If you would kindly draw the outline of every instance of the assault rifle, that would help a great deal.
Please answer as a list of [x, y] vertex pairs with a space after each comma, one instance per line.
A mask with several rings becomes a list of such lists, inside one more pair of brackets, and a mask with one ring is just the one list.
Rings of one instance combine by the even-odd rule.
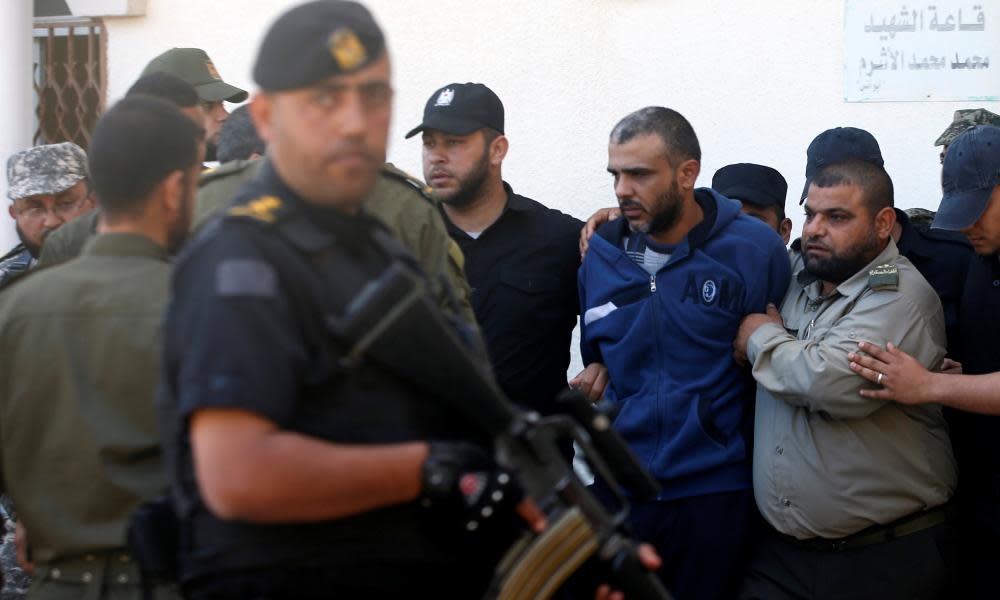
[[[638, 559], [636, 542], [625, 532], [624, 521], [628, 508], [623, 486], [634, 499], [654, 498], [660, 489], [611, 426], [610, 418], [596, 410], [581, 393], [567, 390], [558, 399], [568, 414], [543, 417], [516, 408], [501, 391], [486, 360], [468, 347], [428, 294], [424, 278], [409, 268], [397, 262], [380, 277], [366, 286], [350, 303], [343, 316], [327, 321], [334, 334], [351, 346], [344, 360], [346, 366], [370, 359], [435, 398], [442, 400], [494, 438], [497, 463], [513, 472], [523, 490], [544, 512], [549, 525], [542, 534], [526, 533], [507, 553], [496, 570], [487, 598], [499, 600], [546, 600], [589, 559], [595, 558], [609, 567], [613, 585], [624, 592], [629, 600], [655, 600], [671, 598], [654, 573], [649, 572]], [[618, 506], [609, 509], [585, 486], [561, 450], [568, 439], [578, 444], [589, 467], [608, 484], [618, 501]]]

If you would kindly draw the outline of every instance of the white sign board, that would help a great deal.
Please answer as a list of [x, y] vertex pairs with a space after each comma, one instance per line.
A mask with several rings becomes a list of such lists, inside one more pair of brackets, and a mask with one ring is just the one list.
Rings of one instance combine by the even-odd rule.
[[937, 0], [930, 3], [896, 2], [883, 0], [846, 0], [845, 19], [845, 101], [852, 102], [896, 101], [994, 101], [1000, 99], [1000, 0]]

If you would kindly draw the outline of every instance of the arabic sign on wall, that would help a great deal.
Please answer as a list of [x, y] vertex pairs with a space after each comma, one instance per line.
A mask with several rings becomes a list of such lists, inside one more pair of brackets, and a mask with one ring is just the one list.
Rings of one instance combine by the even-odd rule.
[[846, 0], [845, 23], [845, 100], [850, 102], [893, 101], [960, 101], [1000, 99], [1000, 0], [937, 0], [930, 3], [896, 2], [881, 0]]

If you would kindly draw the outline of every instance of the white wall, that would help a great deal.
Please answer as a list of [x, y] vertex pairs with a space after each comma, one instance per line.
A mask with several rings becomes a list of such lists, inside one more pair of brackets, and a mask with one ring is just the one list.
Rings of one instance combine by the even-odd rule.
[[[504, 175], [517, 191], [579, 217], [614, 202], [606, 166], [606, 138], [613, 124], [631, 110], [654, 103], [673, 107], [691, 119], [703, 148], [702, 184], [708, 185], [715, 169], [733, 162], [757, 162], [777, 167], [790, 183], [788, 212], [800, 229], [802, 213], [795, 204], [804, 179], [805, 149], [814, 135], [831, 126], [851, 125], [869, 129], [879, 141], [897, 189], [897, 205], [935, 208], [940, 198], [938, 152], [932, 145], [961, 103], [904, 103], [848, 104], [843, 101], [843, 2], [839, 0], [776, 0], [753, 2], [710, 0], [373, 0], [366, 2], [386, 30], [394, 62], [397, 97], [389, 160], [419, 175], [419, 140], [402, 140], [403, 133], [419, 122], [424, 102], [435, 88], [452, 81], [482, 81], [494, 89], [505, 103], [511, 148]], [[250, 72], [257, 44], [268, 23], [290, 3], [277, 0], [149, 0], [146, 17], [109, 20], [109, 99], [119, 98], [151, 57], [174, 45], [205, 47], [226, 80], [252, 88]], [[977, 103], [997, 113], [1000, 103]]]
[[29, 146], [31, 142], [33, 121], [32, 86], [31, 4], [29, 0], [15, 0], [4, 6], [0, 20], [0, 87], [3, 91], [4, 106], [0, 113], [0, 183], [0, 244], [0, 257], [18, 243], [13, 221], [7, 213], [11, 201], [7, 198], [6, 157]]
[[[389, 159], [409, 172], [421, 174], [419, 140], [403, 140], [403, 134], [420, 121], [425, 101], [436, 88], [449, 82], [482, 81], [494, 89], [505, 103], [511, 149], [505, 164], [505, 177], [516, 191], [583, 219], [600, 207], [615, 204], [606, 168], [606, 139], [615, 122], [633, 109], [655, 104], [676, 108], [692, 122], [703, 147], [702, 184], [708, 186], [716, 169], [733, 162], [756, 162], [776, 167], [789, 181], [788, 211], [798, 236], [803, 218], [797, 202], [804, 180], [805, 150], [812, 138], [826, 128], [848, 125], [866, 128], [879, 139], [900, 207], [936, 207], [940, 199], [938, 150], [931, 145], [963, 103], [904, 103], [848, 104], [843, 101], [843, 37], [844, 5], [842, 0], [768, 0], [745, 2], [730, 0], [367, 0], [387, 34], [395, 68], [396, 108]], [[207, 51], [226, 80], [252, 90], [250, 72], [259, 40], [270, 21], [291, 3], [278, 0], [149, 0], [146, 17], [108, 20], [109, 99], [120, 97], [150, 58], [171, 46], [200, 46]], [[1000, 114], [1000, 103], [976, 103]], [[575, 344], [572, 374], [580, 367]]]

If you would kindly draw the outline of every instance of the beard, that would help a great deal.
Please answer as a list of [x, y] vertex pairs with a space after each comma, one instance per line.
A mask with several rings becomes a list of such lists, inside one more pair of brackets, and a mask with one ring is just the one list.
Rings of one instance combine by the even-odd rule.
[[[40, 255], [41, 248], [41, 244], [36, 244], [29, 239], [18, 224], [15, 221], [15, 229], [20, 241], [30, 253], [32, 257], [37, 259]], [[49, 231], [43, 232], [42, 240], [44, 244], [44, 237]]]
[[449, 193], [443, 193], [434, 189], [434, 196], [440, 201], [453, 207], [458, 208], [466, 207], [474, 200], [480, 196], [489, 174], [488, 152], [490, 147], [487, 146], [481, 158], [464, 177], [456, 177], [458, 184], [457, 189]]
[[[650, 219], [647, 223], [638, 225], [635, 229], [648, 235], [655, 235], [670, 229], [677, 223], [681, 215], [683, 204], [683, 200], [677, 179], [674, 178], [669, 188], [662, 194], [656, 197], [653, 206], [649, 208]], [[644, 208], [636, 201], [631, 199], [619, 200], [619, 206], [623, 209], [630, 206]]]
[[813, 258], [807, 252], [804, 253], [806, 271], [824, 281], [839, 284], [848, 279], [859, 271], [876, 257], [879, 251], [879, 241], [874, 231], [870, 231], [864, 242], [849, 253], [837, 254], [829, 247], [814, 239], [806, 240], [804, 244], [819, 244], [831, 251], [828, 258]]
[[[185, 193], [179, 213], [172, 223], [170, 223], [167, 233], [167, 250], [169, 254], [175, 255], [189, 234], [192, 220], [192, 212], [194, 200], [194, 195]], [[185, 182], [184, 186], [187, 190], [187, 181], [188, 174], [185, 174]]]

